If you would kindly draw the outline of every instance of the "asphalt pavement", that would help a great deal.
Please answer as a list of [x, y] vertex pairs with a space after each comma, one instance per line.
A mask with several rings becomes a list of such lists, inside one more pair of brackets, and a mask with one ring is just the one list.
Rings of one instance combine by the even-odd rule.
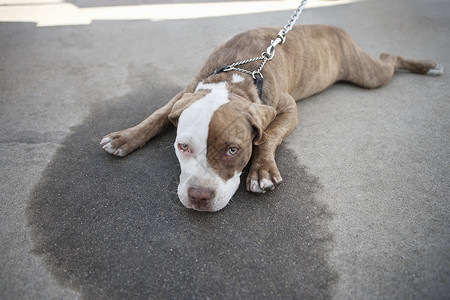
[[400, 0], [310, 1], [297, 24], [332, 24], [346, 29], [360, 46], [376, 57], [382, 52], [435, 60], [444, 66], [444, 76], [434, 77], [399, 72], [387, 86], [372, 91], [340, 82], [326, 91], [298, 103], [299, 125], [277, 151], [277, 160], [284, 182], [276, 191], [257, 196], [247, 192], [242, 184], [227, 208], [217, 213], [201, 213], [185, 209], [177, 198], [176, 189], [180, 170], [172, 147], [176, 129], [170, 128], [139, 150], [122, 159], [106, 154], [98, 144], [104, 134], [135, 125], [184, 87], [212, 49], [235, 34], [254, 27], [285, 25], [296, 5], [295, 1], [232, 1], [60, 0], [0, 0], [0, 299], [450, 299], [450, 82], [447, 74], [450, 67], [450, 2], [446, 0]]

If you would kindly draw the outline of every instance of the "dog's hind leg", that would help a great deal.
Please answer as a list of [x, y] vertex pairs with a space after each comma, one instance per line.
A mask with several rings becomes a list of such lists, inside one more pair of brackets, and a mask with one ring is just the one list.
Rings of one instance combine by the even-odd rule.
[[175, 102], [179, 100], [184, 93], [184, 89], [175, 96], [164, 106], [156, 111], [139, 124], [133, 127], [104, 136], [100, 143], [104, 150], [114, 155], [122, 157], [125, 156], [134, 150], [142, 146], [161, 131], [165, 127], [170, 123], [168, 116], [170, 113]]
[[400, 56], [383, 53], [380, 57], [380, 60], [375, 59], [363, 50], [357, 46], [353, 50], [350, 56], [347, 57], [348, 66], [344, 73], [343, 80], [352, 82], [362, 87], [369, 88], [377, 88], [385, 85], [390, 81], [396, 70], [408, 70], [414, 73], [426, 75], [433, 75], [435, 76], [444, 74], [442, 65], [430, 60], [418, 60], [408, 59]]
[[418, 60], [408, 59], [400, 56], [388, 54], [383, 52], [380, 56], [381, 61], [389, 63], [393, 65], [396, 70], [408, 70], [414, 73], [425, 75], [438, 76], [443, 74], [443, 66], [431, 60]]

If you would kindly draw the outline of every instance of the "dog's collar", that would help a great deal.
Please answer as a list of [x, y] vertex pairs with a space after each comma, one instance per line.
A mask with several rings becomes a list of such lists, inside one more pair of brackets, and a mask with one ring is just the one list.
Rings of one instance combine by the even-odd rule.
[[[253, 74], [252, 76], [254, 79], [254, 83], [256, 86], [258, 93], [259, 98], [262, 100], [263, 82], [263, 77], [261, 73], [257, 73], [259, 74]], [[229, 65], [225, 65], [225, 66], [219, 68], [213, 71], [209, 76], [215, 75], [220, 73], [229, 71], [233, 70]]]

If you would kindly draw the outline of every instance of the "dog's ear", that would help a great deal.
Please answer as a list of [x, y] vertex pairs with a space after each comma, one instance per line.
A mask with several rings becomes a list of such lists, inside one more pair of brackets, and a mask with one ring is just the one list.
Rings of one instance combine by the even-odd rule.
[[168, 116], [169, 119], [175, 127], [178, 125], [178, 120], [182, 112], [188, 107], [197, 99], [194, 95], [193, 93], [185, 93], [174, 105], [172, 108], [171, 112]]
[[255, 135], [253, 142], [254, 145], [259, 145], [265, 142], [267, 137], [265, 132], [264, 132], [268, 125], [276, 118], [277, 112], [274, 108], [266, 105], [256, 104], [252, 103], [249, 108], [248, 115], [249, 113], [249, 121], [251, 125], [254, 129]]

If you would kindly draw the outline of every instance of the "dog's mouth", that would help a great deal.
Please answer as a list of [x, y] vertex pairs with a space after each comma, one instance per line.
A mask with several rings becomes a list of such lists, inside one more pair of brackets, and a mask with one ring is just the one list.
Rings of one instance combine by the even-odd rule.
[[190, 204], [186, 205], [187, 208], [202, 212], [214, 212], [217, 210], [212, 209], [210, 205], [202, 203], [197, 203], [194, 201], [193, 200]]
[[241, 173], [238, 173], [231, 179], [225, 182], [219, 178], [199, 178], [199, 176], [195, 176], [188, 174], [182, 172], [180, 176], [180, 183], [178, 187], [178, 196], [183, 205], [187, 208], [199, 211], [214, 212], [218, 211], [224, 208], [229, 202], [239, 186], [240, 181], [239, 177]]
[[189, 200], [189, 202], [187, 203], [183, 203], [183, 204], [186, 208], [191, 209], [202, 212], [215, 212], [221, 209], [214, 208], [214, 205], [210, 203], [199, 202], [195, 200]]

